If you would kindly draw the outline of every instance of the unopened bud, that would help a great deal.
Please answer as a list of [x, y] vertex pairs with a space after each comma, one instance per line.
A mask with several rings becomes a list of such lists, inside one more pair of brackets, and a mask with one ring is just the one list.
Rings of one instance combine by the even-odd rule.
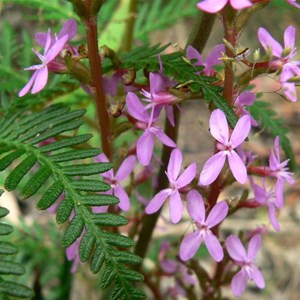
[[254, 52], [253, 57], [254, 62], [256, 62], [260, 60], [260, 49], [256, 49]]

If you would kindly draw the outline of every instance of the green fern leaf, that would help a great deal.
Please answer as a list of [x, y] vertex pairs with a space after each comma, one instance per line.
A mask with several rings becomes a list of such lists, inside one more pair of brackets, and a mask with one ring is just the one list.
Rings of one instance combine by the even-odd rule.
[[54, 182], [51, 187], [47, 190], [37, 204], [37, 208], [38, 208], [42, 210], [48, 209], [51, 205], [52, 206], [62, 193], [64, 189], [64, 187], [62, 183], [58, 181], [56, 182]]
[[21, 265], [12, 261], [1, 260], [0, 263], [0, 274], [11, 275], [23, 275], [25, 272], [25, 268]]
[[90, 268], [92, 273], [95, 274], [99, 272], [103, 265], [105, 260], [105, 255], [101, 248], [101, 246], [98, 246], [92, 258], [91, 266]]
[[74, 205], [71, 199], [67, 194], [65, 198], [62, 202], [61, 202], [59, 206], [57, 211], [56, 220], [58, 224], [62, 224], [67, 221], [71, 214], [74, 207]]
[[[79, 250], [80, 260], [83, 262], [87, 261], [90, 256], [92, 253], [96, 240], [92, 233], [90, 232], [88, 232], [88, 233], [84, 235], [80, 244]], [[99, 256], [96, 255], [96, 259], [98, 257], [99, 259]], [[100, 268], [99, 269], [100, 271]]]

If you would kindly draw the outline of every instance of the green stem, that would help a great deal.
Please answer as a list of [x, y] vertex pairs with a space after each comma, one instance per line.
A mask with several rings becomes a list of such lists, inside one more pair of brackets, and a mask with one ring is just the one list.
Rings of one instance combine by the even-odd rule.
[[[101, 141], [103, 152], [105, 153], [109, 160], [112, 158], [112, 149], [110, 133], [110, 119], [106, 105], [105, 95], [103, 86], [102, 81], [102, 69], [101, 62], [98, 45], [97, 20], [97, 16], [91, 16], [85, 21], [87, 38], [88, 47], [89, 61], [92, 79], [93, 85], [95, 89], [94, 95], [99, 125], [101, 133]], [[87, 1], [87, 7], [92, 7], [91, 1]]]

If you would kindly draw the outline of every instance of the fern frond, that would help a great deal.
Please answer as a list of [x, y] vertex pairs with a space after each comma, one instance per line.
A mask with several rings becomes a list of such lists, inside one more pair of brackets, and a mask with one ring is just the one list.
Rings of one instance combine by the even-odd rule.
[[[132, 241], [123, 235], [109, 233], [104, 229], [108, 226], [122, 226], [127, 224], [127, 219], [122, 216], [109, 213], [92, 213], [92, 206], [104, 206], [118, 203], [118, 199], [110, 195], [95, 193], [108, 191], [111, 187], [102, 181], [95, 178], [96, 175], [107, 171], [113, 166], [109, 163], [84, 163], [81, 159], [88, 159], [99, 154], [99, 150], [92, 148], [88, 149], [82, 144], [88, 141], [92, 135], [66, 136], [66, 132], [72, 131], [79, 128], [83, 124], [82, 117], [84, 110], [71, 111], [63, 105], [55, 105], [30, 115], [12, 116], [6, 116], [3, 124], [4, 132], [0, 132], [0, 169], [4, 170], [12, 165], [12, 169], [6, 179], [4, 185], [7, 190], [20, 189], [21, 198], [26, 199], [34, 195], [41, 194], [37, 207], [41, 209], [47, 209], [64, 195], [63, 201], [58, 205], [56, 220], [58, 224], [69, 222], [62, 240], [63, 246], [68, 247], [81, 237], [80, 248], [80, 257], [83, 262], [90, 259], [92, 272], [98, 272], [104, 266], [104, 274], [113, 280], [108, 282], [114, 284], [114, 289], [120, 287], [123, 299], [132, 299], [142, 293], [133, 287], [133, 282], [141, 280], [143, 275], [137, 273], [131, 274], [125, 265], [139, 263], [141, 259], [133, 254], [127, 254], [115, 247], [132, 247]], [[76, 212], [74, 216], [70, 221], [72, 212]], [[60, 134], [64, 134], [64, 139], [60, 139]]]
[[287, 136], [288, 128], [283, 124], [285, 124], [284, 120], [280, 119], [275, 112], [271, 109], [271, 105], [268, 103], [260, 101], [256, 101], [253, 105], [248, 108], [250, 112], [254, 119], [258, 121], [265, 130], [274, 136], [274, 137], [278, 135], [280, 138], [280, 143], [285, 152], [286, 156], [290, 159], [289, 163], [291, 168], [294, 172], [297, 170], [297, 166], [294, 154], [292, 150], [290, 142]]
[[[0, 241], [0, 296], [7, 297], [4, 299], [12, 299], [9, 297], [18, 298], [31, 298], [33, 295], [33, 291], [26, 286], [16, 282], [4, 279], [6, 275], [15, 275], [19, 276], [25, 274], [25, 268], [19, 263], [7, 258], [7, 256], [16, 254], [18, 251], [16, 247], [12, 244], [6, 241]], [[0, 236], [9, 235], [13, 231], [13, 227], [9, 225], [4, 223], [0, 223]], [[9, 212], [6, 208], [0, 207], [0, 218], [5, 217]]]

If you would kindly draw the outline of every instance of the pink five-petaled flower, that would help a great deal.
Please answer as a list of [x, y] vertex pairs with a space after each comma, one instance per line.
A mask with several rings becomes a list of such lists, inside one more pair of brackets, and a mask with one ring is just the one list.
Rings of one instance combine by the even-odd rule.
[[260, 186], [254, 183], [251, 184], [254, 192], [254, 197], [257, 202], [262, 205], [264, 205], [268, 207], [268, 213], [270, 222], [275, 230], [278, 231], [280, 230], [280, 226], [276, 216], [276, 214], [279, 209], [278, 202], [277, 204], [276, 194], [273, 188], [270, 188], [268, 191], [266, 185], [264, 177], [262, 180], [262, 186]]
[[157, 194], [154, 197], [149, 203], [146, 208], [146, 213], [151, 214], [157, 212], [162, 206], [168, 197], [170, 198], [169, 205], [170, 218], [173, 223], [177, 223], [181, 220], [183, 212], [183, 205], [180, 194], [180, 190], [188, 185], [194, 178], [196, 174], [196, 163], [190, 164], [183, 172], [179, 177], [179, 175], [183, 160], [181, 151], [177, 148], [171, 152], [171, 154], [166, 174], [170, 183], [170, 188], [162, 190]]
[[68, 39], [68, 35], [66, 34], [51, 45], [52, 39], [51, 40], [50, 28], [48, 32], [44, 50], [44, 55], [40, 54], [39, 52], [34, 49], [33, 50], [40, 60], [41, 60], [42, 64], [36, 65], [29, 67], [24, 70], [35, 70], [35, 71], [27, 84], [23, 88], [19, 93], [20, 98], [21, 97], [28, 93], [30, 89], [32, 94], [37, 93], [43, 89], [47, 82], [48, 78], [48, 69], [47, 65], [52, 61], [53, 61], [63, 48]]
[[223, 259], [224, 255], [222, 247], [217, 237], [212, 233], [211, 228], [222, 222], [227, 215], [228, 211], [228, 206], [226, 202], [222, 201], [218, 203], [214, 206], [210, 212], [206, 218], [206, 216], [204, 203], [202, 197], [197, 190], [191, 190], [187, 196], [187, 209], [191, 217], [195, 222], [197, 229], [193, 232], [184, 237], [181, 243], [180, 248], [180, 258], [184, 261], [191, 259], [196, 253], [200, 246], [203, 241], [213, 259], [219, 262]]
[[201, 55], [196, 49], [191, 46], [187, 46], [186, 54], [188, 59], [197, 59], [197, 62], [193, 64], [196, 66], [202, 66], [206, 67], [200, 72], [208, 76], [215, 76], [216, 71], [212, 67], [217, 65], [221, 63], [220, 57], [221, 58], [222, 57], [222, 53], [225, 52], [225, 46], [222, 44], [217, 44], [212, 50], [207, 57], [205, 61]]
[[243, 9], [249, 7], [253, 5], [254, 4], [247, 0], [202, 0], [204, 1], [198, 2], [197, 6], [199, 9], [204, 11], [208, 13], [216, 13], [223, 9], [228, 2], [229, 2], [232, 7], [237, 10]]
[[[105, 182], [109, 183], [111, 185], [111, 189], [106, 193], [112, 194], [119, 198], [119, 203], [118, 205], [122, 211], [127, 211], [130, 209], [130, 203], [129, 198], [125, 190], [121, 185], [121, 182], [128, 177], [133, 170], [136, 162], [136, 158], [133, 154], [124, 159], [118, 170], [115, 175], [113, 169], [101, 174], [103, 177]], [[96, 162], [108, 162], [108, 160], [104, 153], [101, 154], [96, 157]]]
[[243, 245], [238, 237], [234, 235], [230, 235], [226, 240], [226, 247], [229, 254], [236, 264], [242, 268], [233, 278], [231, 283], [231, 287], [233, 294], [237, 297], [241, 296], [245, 289], [247, 284], [248, 279], [253, 280], [257, 286], [261, 289], [265, 287], [265, 284], [263, 276], [259, 269], [254, 265], [254, 260], [260, 248], [261, 242], [261, 235], [256, 235], [252, 237], [249, 243], [247, 253]]
[[245, 140], [249, 133], [251, 128], [251, 121], [249, 115], [242, 116], [238, 121], [229, 139], [229, 128], [225, 114], [219, 109], [217, 109], [212, 112], [209, 123], [210, 123], [210, 131], [213, 137], [218, 141], [217, 148], [219, 151], [207, 160], [200, 175], [199, 182], [202, 185], [209, 185], [218, 177], [225, 163], [227, 156], [228, 158], [229, 166], [236, 180], [242, 184], [246, 183], [247, 177], [247, 170], [242, 160], [234, 149], [240, 145]]
[[163, 131], [160, 127], [155, 125], [155, 123], [157, 120], [156, 118], [152, 118], [154, 110], [153, 106], [151, 111], [150, 116], [145, 108], [141, 103], [139, 99], [135, 93], [129, 92], [126, 98], [126, 102], [128, 110], [131, 116], [136, 119], [135, 125], [140, 129], [144, 130], [144, 133], [140, 137], [137, 142], [137, 157], [140, 163], [144, 166], [148, 166], [150, 162], [153, 153], [154, 145], [154, 135], [165, 145], [171, 147], [176, 147], [176, 145]]
[[275, 177], [277, 178], [276, 189], [276, 197], [279, 208], [283, 208], [283, 187], [284, 181], [286, 181], [290, 184], [294, 184], [295, 180], [292, 178], [293, 174], [292, 173], [288, 171], [287, 165], [290, 159], [280, 162], [279, 138], [277, 135], [274, 141], [274, 150], [272, 150], [269, 159], [269, 165], [270, 171], [271, 169], [270, 175]]
[[258, 33], [258, 38], [263, 47], [267, 52], [271, 51], [273, 56], [277, 58], [270, 63], [271, 67], [276, 68], [282, 68], [282, 71], [280, 75], [280, 82], [282, 83], [283, 91], [288, 98], [289, 99], [294, 102], [297, 100], [297, 95], [295, 86], [295, 82], [289, 82], [289, 80], [296, 75], [299, 76], [300, 74], [300, 70], [298, 67], [300, 63], [299, 61], [290, 61], [296, 55], [295, 38], [296, 34], [296, 30], [294, 26], [288, 26], [284, 33], [284, 48], [269, 34], [267, 30], [263, 28], [259, 28]]
[[[172, 104], [174, 103], [177, 98], [173, 94], [168, 93], [168, 89], [172, 84], [171, 80], [168, 77], [164, 76], [160, 73], [156, 72], [157, 73], [150, 73], [149, 79], [150, 85], [150, 92], [143, 89], [141, 93], [145, 98], [142, 99], [150, 103], [144, 109], [152, 108], [154, 109], [152, 118], [156, 118], [159, 114], [162, 108], [164, 107], [169, 121], [173, 127], [175, 125], [173, 112], [173, 108]], [[150, 118], [150, 122], [152, 121]]]

